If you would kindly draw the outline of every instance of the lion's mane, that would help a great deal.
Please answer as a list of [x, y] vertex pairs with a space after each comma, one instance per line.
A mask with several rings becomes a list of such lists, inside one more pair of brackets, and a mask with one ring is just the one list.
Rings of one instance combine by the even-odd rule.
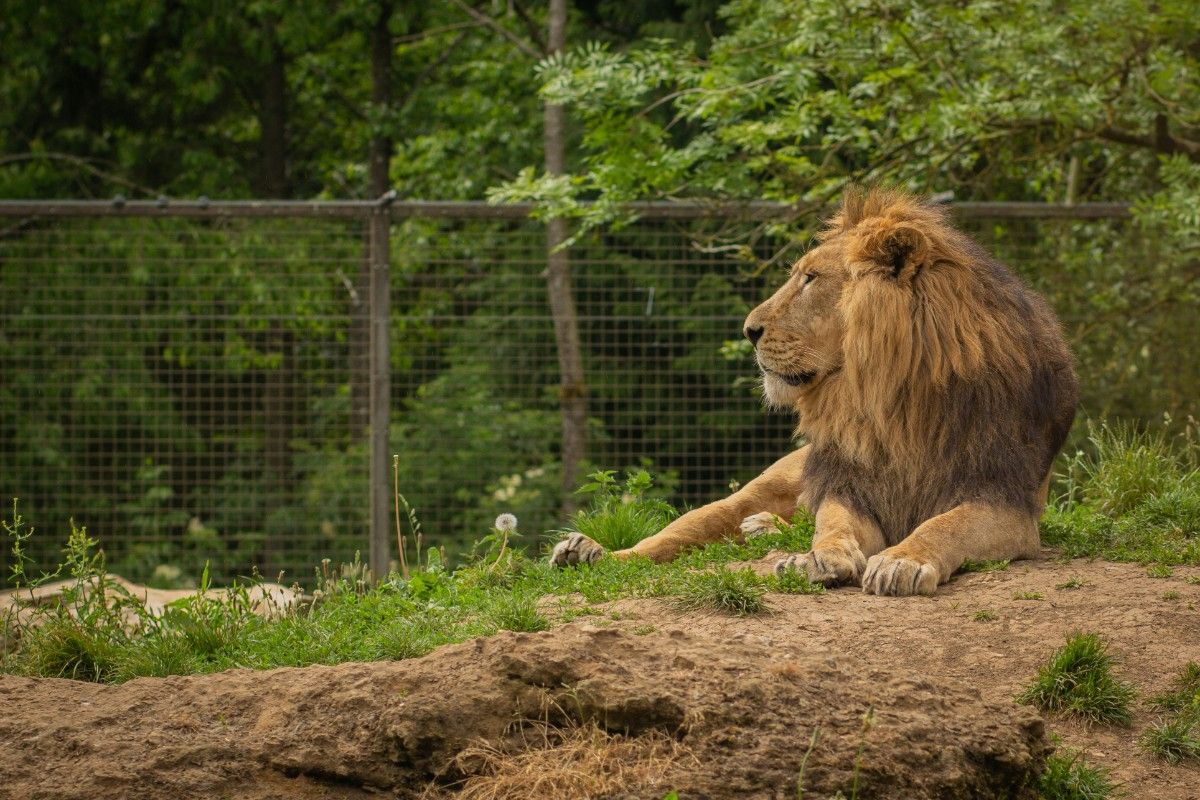
[[814, 445], [806, 466], [805, 506], [817, 509], [823, 496], [834, 492], [877, 520], [889, 542], [896, 543], [922, 521], [971, 499], [1024, 508], [1037, 515], [1044, 500], [1043, 483], [1073, 421], [1078, 392], [1073, 363], [1058, 321], [1045, 302], [975, 242], [950, 224], [945, 209], [892, 190], [850, 191], [819, 237], [825, 243], [840, 237], [849, 276], [838, 304], [845, 324], [842, 370], [798, 399], [799, 429]]

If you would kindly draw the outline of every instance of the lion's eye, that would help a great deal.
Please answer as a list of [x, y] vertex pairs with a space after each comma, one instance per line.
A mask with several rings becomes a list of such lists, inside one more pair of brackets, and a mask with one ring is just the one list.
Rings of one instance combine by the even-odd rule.
[[814, 281], [817, 276], [817, 273], [808, 273], [803, 276], [802, 282], [802, 286], [806, 286]]

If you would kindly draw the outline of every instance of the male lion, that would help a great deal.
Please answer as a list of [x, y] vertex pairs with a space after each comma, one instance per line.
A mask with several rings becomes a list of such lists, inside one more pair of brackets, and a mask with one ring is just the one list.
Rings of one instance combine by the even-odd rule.
[[[792, 567], [825, 584], [860, 582], [865, 592], [883, 595], [931, 594], [966, 560], [1033, 558], [1039, 550], [1038, 520], [1046, 499], [1051, 466], [1073, 421], [1079, 392], [1072, 359], [1057, 320], [1044, 301], [967, 236], [951, 227], [942, 209], [893, 190], [851, 191], [819, 237], [819, 244], [796, 263], [785, 285], [747, 316], [744, 333], [755, 347], [767, 403], [799, 413], [798, 432], [809, 440], [731, 496], [685, 514], [657, 534], [614, 556], [640, 555], [667, 562], [684, 549], [739, 532], [752, 535], [802, 507], [816, 513], [812, 552], [787, 556], [775, 565], [778, 572]], [[574, 533], [555, 547], [550, 560], [560, 566], [594, 561], [604, 553], [598, 543]]]

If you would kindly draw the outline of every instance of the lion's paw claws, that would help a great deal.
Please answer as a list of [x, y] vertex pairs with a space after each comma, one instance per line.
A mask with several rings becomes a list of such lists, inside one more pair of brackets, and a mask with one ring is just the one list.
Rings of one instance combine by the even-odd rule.
[[748, 539], [767, 534], [778, 532], [781, 520], [778, 516], [770, 512], [763, 512], [746, 517], [738, 526], [744, 539]]
[[562, 568], [584, 564], [595, 563], [604, 553], [604, 548], [599, 544], [583, 534], [577, 532], [570, 534], [564, 539], [556, 544], [550, 554], [549, 563], [553, 566]]
[[910, 558], [892, 555], [884, 552], [873, 556], [868, 560], [862, 583], [864, 593], [893, 596], [933, 595], [936, 591], [939, 581], [937, 567]]
[[777, 562], [775, 566], [776, 576], [782, 576], [788, 569], [805, 573], [810, 581], [831, 585], [850, 582], [856, 582], [866, 563], [865, 557], [857, 549], [852, 552], [839, 548], [820, 548], [806, 553], [789, 555]]

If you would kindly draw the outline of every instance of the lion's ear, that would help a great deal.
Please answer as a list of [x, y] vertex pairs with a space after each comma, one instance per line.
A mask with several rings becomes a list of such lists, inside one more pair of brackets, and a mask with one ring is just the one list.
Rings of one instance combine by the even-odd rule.
[[855, 236], [848, 246], [848, 257], [856, 275], [871, 273], [894, 279], [910, 279], [927, 261], [931, 248], [929, 238], [920, 228], [909, 222], [879, 217], [874, 219], [864, 220], [854, 231]]

